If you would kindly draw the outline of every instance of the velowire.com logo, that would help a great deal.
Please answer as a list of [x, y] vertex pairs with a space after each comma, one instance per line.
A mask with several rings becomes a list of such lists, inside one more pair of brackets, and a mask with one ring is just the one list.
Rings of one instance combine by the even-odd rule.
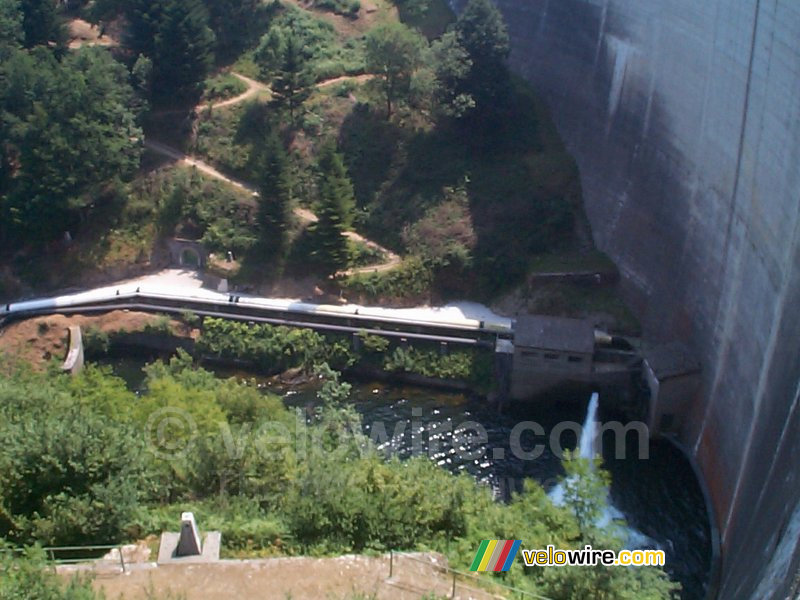
[[482, 540], [482, 541], [470, 568], [470, 571], [493, 571], [497, 572], [508, 571], [512, 564], [519, 550], [521, 544], [521, 540]]

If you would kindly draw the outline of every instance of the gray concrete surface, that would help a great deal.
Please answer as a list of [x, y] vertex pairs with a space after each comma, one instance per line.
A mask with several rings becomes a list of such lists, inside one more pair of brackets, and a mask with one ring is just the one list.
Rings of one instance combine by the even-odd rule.
[[552, 109], [557, 126], [578, 163], [595, 242], [618, 262], [626, 290], [652, 340], [684, 339], [702, 360], [703, 383], [680, 437], [700, 466], [709, 488], [722, 538], [722, 568], [719, 599], [781, 599], [795, 593], [800, 562], [800, 489], [796, 457], [800, 455], [800, 104], [800, 4], [795, 0], [496, 0], [510, 25], [513, 67], [533, 83]]

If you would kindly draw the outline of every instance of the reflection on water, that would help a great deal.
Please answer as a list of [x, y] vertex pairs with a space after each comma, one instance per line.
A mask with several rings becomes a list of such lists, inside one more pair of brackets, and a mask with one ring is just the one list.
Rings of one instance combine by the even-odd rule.
[[[351, 400], [362, 418], [364, 432], [386, 451], [402, 458], [418, 454], [427, 455], [439, 465], [453, 472], [466, 472], [491, 488], [499, 499], [507, 499], [512, 491], [520, 491], [525, 478], [535, 479], [547, 489], [552, 488], [563, 471], [550, 443], [550, 435], [563, 422], [583, 423], [589, 397], [562, 397], [546, 404], [512, 404], [501, 414], [482, 399], [461, 394], [374, 382], [355, 382]], [[629, 436], [625, 458], [614, 458], [614, 440], [607, 436], [603, 441], [604, 466], [612, 473], [611, 499], [631, 526], [654, 540], [666, 552], [668, 573], [684, 585], [684, 598], [702, 598], [710, 560], [710, 534], [702, 495], [689, 464], [679, 451], [667, 442], [651, 442], [648, 460], [638, 460], [638, 446], [633, 436]], [[318, 404], [313, 385], [290, 387], [255, 377], [260, 389], [283, 396], [286, 406], [308, 408]], [[110, 360], [116, 374], [124, 378], [132, 389], [138, 389], [143, 381], [142, 360]], [[576, 430], [567, 426], [558, 438], [563, 449], [574, 449], [577, 444]], [[218, 375], [253, 378], [252, 374], [219, 369]], [[486, 439], [476, 439], [476, 423], [486, 432]], [[534, 461], [524, 458], [535, 450], [539, 455]], [[541, 426], [539, 435], [534, 431], [532, 421]]]

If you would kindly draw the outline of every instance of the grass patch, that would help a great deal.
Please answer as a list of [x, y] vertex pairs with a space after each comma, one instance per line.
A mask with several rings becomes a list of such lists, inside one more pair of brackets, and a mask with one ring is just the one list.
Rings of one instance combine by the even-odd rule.
[[224, 100], [235, 97], [247, 91], [247, 85], [241, 80], [230, 73], [220, 73], [208, 79], [205, 83], [203, 98], [203, 102], [212, 102]]
[[384, 263], [387, 255], [379, 249], [368, 245], [363, 242], [359, 241], [348, 240], [348, 265], [352, 268], [362, 267]]

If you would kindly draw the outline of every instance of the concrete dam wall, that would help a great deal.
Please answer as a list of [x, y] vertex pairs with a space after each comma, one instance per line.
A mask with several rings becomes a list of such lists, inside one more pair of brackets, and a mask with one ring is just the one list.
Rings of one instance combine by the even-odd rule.
[[551, 108], [555, 122], [580, 168], [586, 206], [597, 245], [615, 259], [621, 270], [626, 291], [650, 339], [684, 339], [697, 353], [703, 365], [703, 388], [684, 420], [682, 440], [699, 464], [709, 488], [722, 540], [722, 571], [718, 598], [786, 598], [798, 584], [800, 521], [800, 157], [800, 1], [791, 0], [496, 0], [510, 27], [513, 68], [532, 82]]

